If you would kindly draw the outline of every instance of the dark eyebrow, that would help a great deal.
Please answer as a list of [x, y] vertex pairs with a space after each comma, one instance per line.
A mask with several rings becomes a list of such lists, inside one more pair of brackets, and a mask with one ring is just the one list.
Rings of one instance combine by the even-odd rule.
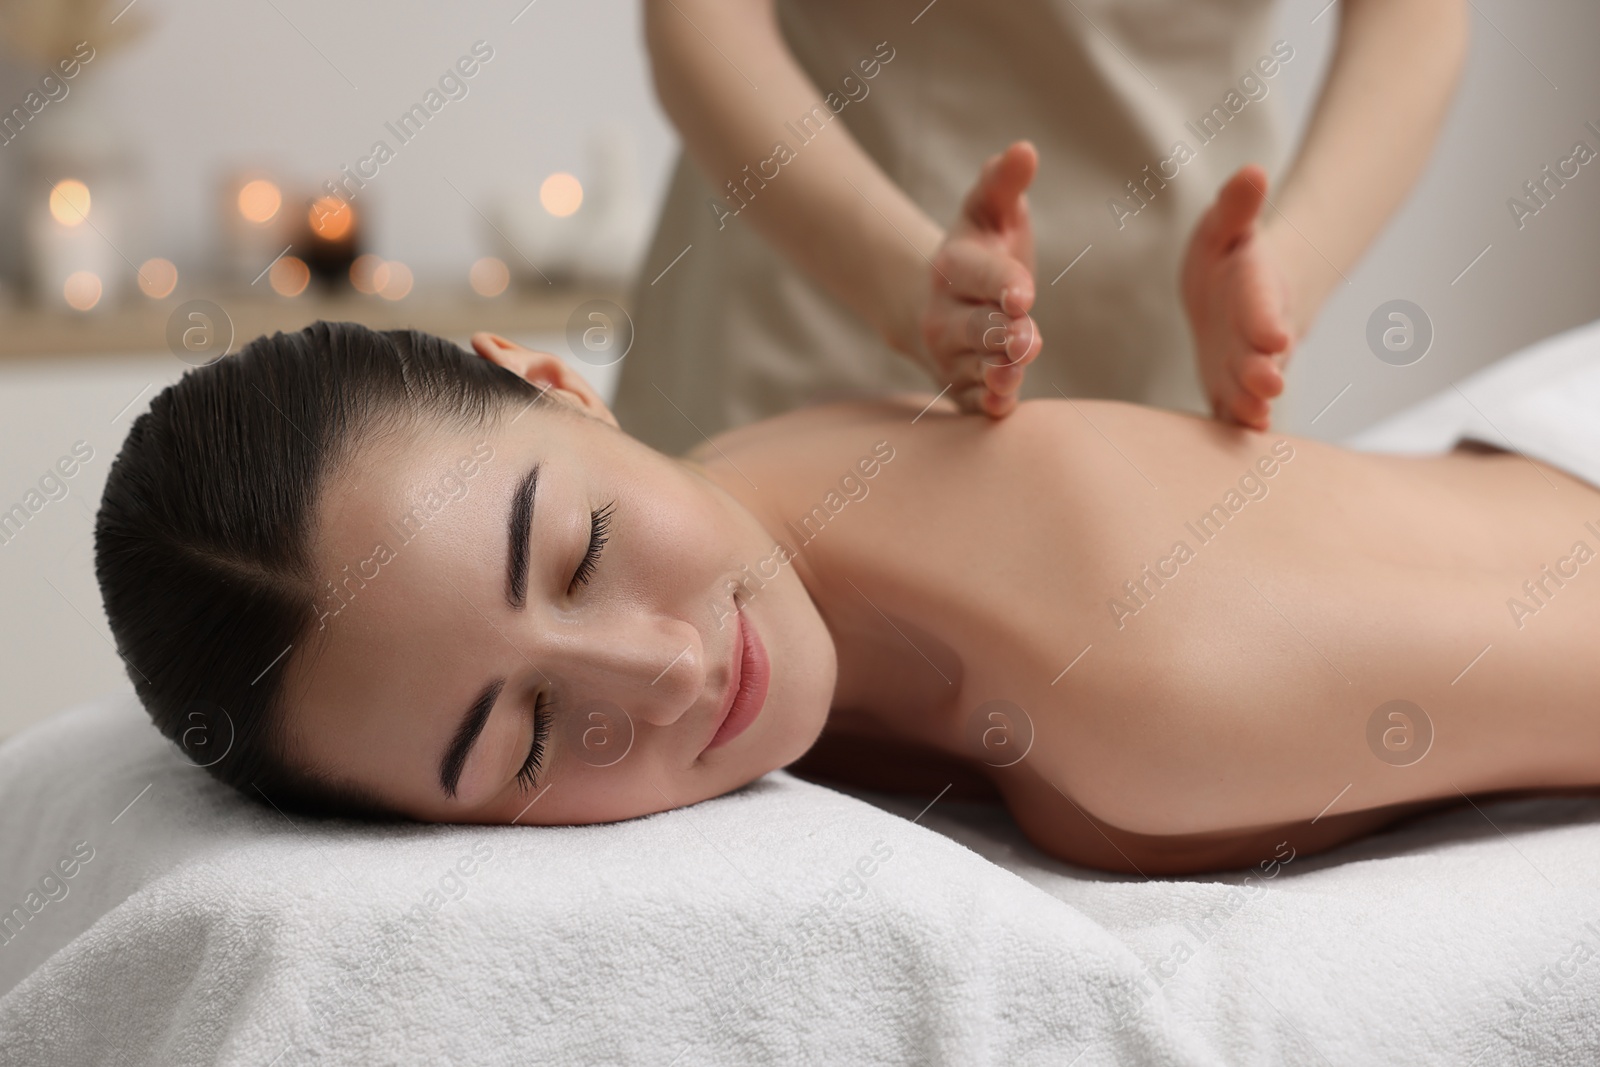
[[508, 523], [507, 578], [506, 594], [508, 603], [515, 609], [521, 609], [525, 600], [529, 563], [529, 542], [539, 467], [537, 462], [521, 480], [514, 491]]
[[[525, 601], [529, 564], [529, 544], [539, 466], [537, 462], [518, 483], [514, 491], [507, 526], [508, 535], [506, 600], [513, 609], [520, 609]], [[470, 752], [486, 724], [505, 681], [501, 677], [488, 684], [463, 716], [440, 765], [439, 780], [446, 797], [453, 798]]]
[[[510, 497], [510, 516], [506, 521], [506, 603], [520, 610], [528, 597], [528, 538], [533, 530], [533, 495], [539, 489], [539, 464], [533, 464]], [[497, 678], [486, 685], [464, 715], [438, 768], [438, 782], [447, 796], [453, 798], [473, 747], [487, 722], [507, 678]]]
[[483, 690], [462, 719], [440, 766], [440, 783], [446, 796], [454, 799], [459, 780], [472, 747], [483, 730], [505, 681], [501, 678], [493, 681]]

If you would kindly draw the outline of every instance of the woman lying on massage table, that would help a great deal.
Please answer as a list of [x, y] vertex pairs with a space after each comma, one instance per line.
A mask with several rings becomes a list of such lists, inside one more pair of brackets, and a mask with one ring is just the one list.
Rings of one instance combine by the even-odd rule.
[[[596, 393], [558, 358], [478, 333], [475, 356], [432, 336], [320, 322], [188, 373], [139, 417], [110, 473], [96, 527], [96, 568], [110, 622], [138, 693], [162, 731], [220, 779], [283, 809], [471, 823], [575, 824], [626, 819], [723, 795], [776, 768], [882, 788], [1000, 798], [1039, 848], [1075, 864], [1150, 875], [1235, 867], [1321, 850], [1417, 811], [1486, 792], [1586, 788], [1600, 782], [1599, 662], [1600, 579], [1573, 581], [1600, 515], [1600, 492], [1555, 468], [1500, 451], [1394, 458], [1113, 401], [1029, 400], [1003, 421], [961, 415], [929, 395], [813, 407], [722, 434], [680, 459], [661, 455], [621, 432]], [[1534, 598], [1538, 619], [1507, 608]]]

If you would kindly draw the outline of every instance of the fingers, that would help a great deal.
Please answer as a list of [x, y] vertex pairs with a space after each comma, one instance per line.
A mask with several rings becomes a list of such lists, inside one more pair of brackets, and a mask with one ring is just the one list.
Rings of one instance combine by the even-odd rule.
[[990, 347], [988, 351], [978, 348], [931, 350], [938, 367], [935, 377], [950, 385], [952, 395], [965, 413], [981, 412], [1000, 417], [1014, 409], [1028, 363], [1037, 357], [1042, 347], [1042, 339], [1030, 320], [1022, 320], [1026, 327], [1008, 339], [1006, 348]]
[[942, 368], [956, 357], [970, 353], [1002, 353], [1008, 341], [1011, 319], [991, 305], [974, 305], [960, 301], [938, 298], [936, 306], [924, 321], [923, 341], [928, 351]]
[[943, 295], [967, 301], [991, 303], [1002, 308], [1010, 315], [1019, 315], [1032, 305], [1035, 295], [1032, 273], [1025, 265], [1014, 258], [972, 239], [956, 239], [945, 244], [935, 257], [935, 267], [944, 282]]
[[[999, 367], [1030, 363], [1038, 354], [1043, 344], [1036, 322], [1028, 315], [1008, 316], [992, 305], [941, 299], [925, 321], [923, 341], [928, 352], [942, 369], [963, 357], [972, 357], [983, 365]], [[974, 364], [973, 377], [981, 372], [982, 367]]]
[[1037, 172], [1038, 152], [1030, 142], [1019, 140], [988, 160], [962, 204], [962, 216], [934, 259], [933, 297], [922, 317], [922, 338], [930, 370], [951, 387], [953, 399], [964, 412], [1002, 417], [1015, 407], [1026, 364], [1036, 358], [1043, 345], [1036, 325], [1027, 314], [1036, 296], [1031, 266], [1031, 231], [1024, 194]]
[[986, 390], [980, 381], [961, 385], [953, 386], [949, 394], [956, 403], [963, 414], [976, 414], [984, 412], [983, 399]]
[[1026, 369], [1018, 363], [999, 366], [985, 366], [983, 382], [988, 392], [996, 398], [1016, 399]]
[[1253, 430], [1264, 431], [1270, 428], [1270, 405], [1259, 398], [1242, 393], [1235, 400], [1233, 407], [1234, 419], [1241, 425]]
[[1232, 421], [1251, 429], [1264, 431], [1270, 427], [1271, 400], [1283, 392], [1284, 380], [1282, 369], [1283, 354], [1272, 356], [1260, 353], [1251, 353], [1240, 359], [1234, 371], [1224, 375], [1210, 398], [1214, 415], [1223, 421]]
[[1000, 396], [987, 391], [983, 396], [982, 405], [984, 413], [995, 419], [1003, 418], [1016, 409], [1019, 400], [1014, 396]]
[[1013, 380], [1013, 375], [996, 373], [1001, 371], [1014, 372], [1015, 382], [1020, 383], [1024, 367], [1037, 357], [1042, 348], [1042, 339], [1036, 323], [1031, 317], [1024, 316], [1008, 321], [1002, 338], [991, 331], [984, 336], [986, 343], [981, 348], [986, 379], [996, 391], [1008, 392], [1001, 384]]
[[501, 349], [515, 347], [511, 342], [495, 334], [484, 331], [478, 331], [471, 335], [470, 341], [473, 349], [480, 357], [489, 358], [490, 353]]
[[1236, 382], [1230, 381], [1210, 397], [1213, 414], [1219, 421], [1237, 424], [1253, 430], [1266, 430], [1270, 424], [1270, 402], [1241, 389]]
[[1245, 392], [1263, 401], [1269, 400], [1281, 394], [1284, 388], [1284, 377], [1278, 362], [1271, 356], [1259, 353], [1249, 355], [1241, 361], [1237, 376], [1238, 383]]
[[1235, 318], [1244, 340], [1257, 351], [1269, 354], [1282, 352], [1290, 345], [1292, 338], [1281, 309], [1281, 297], [1264, 272], [1258, 270], [1249, 273], [1240, 279], [1236, 297]]
[[964, 214], [981, 225], [997, 225], [1021, 210], [1023, 195], [1036, 174], [1038, 163], [1037, 149], [1028, 140], [1014, 142], [1003, 151], [986, 162], [977, 181], [966, 197], [962, 209]]
[[963, 414], [983, 414], [995, 419], [1003, 418], [1016, 409], [1018, 402], [1015, 396], [1000, 396], [984, 388], [982, 384], [973, 384], [962, 388], [952, 390], [951, 394]]

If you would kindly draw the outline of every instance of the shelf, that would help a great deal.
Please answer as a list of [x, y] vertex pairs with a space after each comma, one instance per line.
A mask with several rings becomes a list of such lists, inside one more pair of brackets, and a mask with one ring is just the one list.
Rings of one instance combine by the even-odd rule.
[[182, 294], [160, 300], [143, 299], [112, 309], [81, 314], [19, 306], [0, 312], [0, 360], [55, 356], [122, 354], [168, 350], [167, 321], [190, 299], [208, 299], [225, 310], [234, 328], [233, 351], [261, 334], [296, 330], [316, 320], [359, 322], [375, 329], [412, 328], [461, 340], [474, 331], [487, 330], [504, 335], [565, 333], [570, 315], [587, 300], [604, 299], [625, 307], [624, 294], [590, 289], [556, 288], [545, 294], [506, 294], [489, 300], [461, 290], [435, 291], [420, 289], [402, 301], [391, 301], [352, 292], [333, 295], [309, 293], [293, 298], [248, 293]]

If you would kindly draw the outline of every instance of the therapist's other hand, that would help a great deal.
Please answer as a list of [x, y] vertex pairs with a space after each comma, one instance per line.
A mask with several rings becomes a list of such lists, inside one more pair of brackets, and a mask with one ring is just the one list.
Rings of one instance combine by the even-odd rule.
[[1029, 311], [1035, 299], [1033, 231], [1025, 193], [1037, 169], [1038, 153], [1029, 141], [1018, 141], [989, 159], [963, 203], [960, 214], [933, 257], [927, 301], [921, 312], [919, 361], [940, 383], [951, 386], [951, 395], [962, 411], [1003, 417], [1015, 408], [1026, 365], [1037, 357], [1043, 343]]
[[1269, 429], [1271, 401], [1284, 389], [1283, 369], [1294, 347], [1289, 286], [1274, 235], [1258, 222], [1267, 191], [1267, 174], [1259, 165], [1249, 163], [1234, 174], [1199, 221], [1189, 243], [1181, 276], [1182, 295], [1194, 338], [1200, 377], [1216, 418], [1259, 430]]

